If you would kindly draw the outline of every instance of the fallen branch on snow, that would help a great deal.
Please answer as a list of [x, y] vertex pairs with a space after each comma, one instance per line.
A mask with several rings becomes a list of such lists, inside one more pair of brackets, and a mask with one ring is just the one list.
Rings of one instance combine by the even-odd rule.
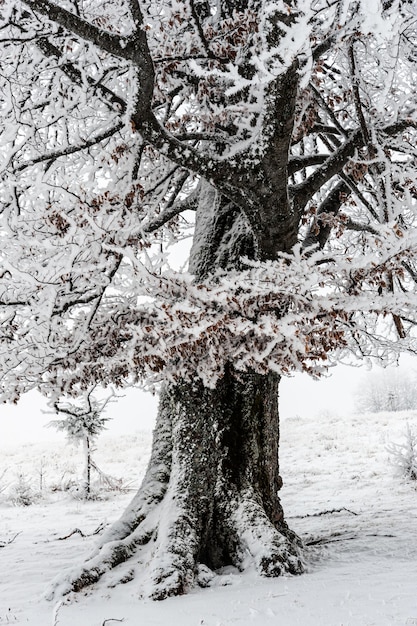
[[69, 538], [75, 534], [79, 534], [82, 538], [93, 536], [98, 534], [104, 529], [106, 525], [102, 523], [91, 533], [84, 533], [78, 528], [76, 528], [67, 535], [62, 537], [58, 537], [57, 540], [65, 540]]
[[309, 546], [321, 545], [338, 542], [360, 539], [367, 537], [394, 538], [397, 536], [390, 534], [380, 534], [370, 533], [359, 535], [353, 535], [350, 533], [343, 534], [341, 533], [336, 533], [328, 537], [323, 537], [309, 540], [304, 542], [304, 545]]
[[330, 514], [339, 513], [345, 511], [353, 515], [357, 516], [359, 514], [350, 510], [345, 507], [342, 507], [338, 509], [327, 510], [316, 513], [297, 516], [293, 516], [295, 520], [296, 519], [303, 519], [311, 517], [316, 517], [325, 515]]
[[10, 544], [14, 542], [17, 537], [17, 536], [21, 534], [21, 530], [20, 532], [16, 533], [12, 538], [6, 541], [1, 541], [0, 539], [0, 548], [3, 548]]

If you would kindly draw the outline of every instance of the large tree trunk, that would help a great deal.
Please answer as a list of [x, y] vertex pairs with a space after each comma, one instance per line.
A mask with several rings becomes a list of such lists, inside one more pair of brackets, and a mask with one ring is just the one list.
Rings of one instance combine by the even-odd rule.
[[148, 578], [141, 581], [143, 593], [157, 599], [185, 592], [195, 584], [209, 585], [214, 571], [230, 564], [243, 571], [254, 566], [264, 576], [277, 576], [282, 573], [299, 573], [303, 570], [298, 538], [287, 528], [278, 494], [281, 484], [278, 462], [278, 435], [279, 431], [278, 398], [279, 376], [273, 375], [246, 374], [239, 377], [228, 371], [213, 390], [205, 388], [200, 381], [169, 386], [162, 394], [149, 467], [141, 487], [122, 517], [104, 534], [94, 555], [59, 586], [59, 592], [77, 591], [107, 574], [109, 585], [130, 581], [136, 576], [138, 564], [148, 563]]
[[[209, 585], [214, 571], [231, 564], [241, 570], [254, 567], [265, 576], [277, 576], [282, 573], [299, 573], [303, 570], [299, 540], [286, 524], [278, 494], [282, 482], [279, 474], [278, 453], [279, 430], [278, 395], [279, 377], [275, 374], [237, 373], [231, 364], [214, 389], [205, 388], [200, 379], [166, 386], [162, 393], [149, 466], [141, 487], [122, 517], [105, 533], [94, 555], [60, 585], [60, 592], [76, 591], [106, 575], [110, 585], [138, 578], [143, 593], [157, 599], [184, 592], [195, 584]], [[200, 190], [201, 199], [190, 266], [198, 278], [208, 277], [215, 267], [231, 268], [239, 264], [242, 254], [249, 255], [253, 252], [253, 237], [241, 212], [204, 182]], [[148, 575], [145, 581], [137, 571], [145, 562]]]

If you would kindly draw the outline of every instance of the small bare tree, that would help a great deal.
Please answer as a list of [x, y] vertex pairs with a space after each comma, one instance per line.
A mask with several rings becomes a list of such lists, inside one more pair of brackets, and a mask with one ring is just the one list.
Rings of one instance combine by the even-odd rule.
[[92, 458], [93, 446], [93, 442], [104, 429], [109, 418], [102, 415], [108, 402], [115, 396], [113, 394], [101, 401], [92, 398], [92, 394], [95, 389], [94, 385], [83, 398], [83, 402], [81, 406], [77, 405], [72, 402], [66, 402], [54, 401], [54, 408], [57, 414], [63, 414], [67, 417], [63, 419], [51, 421], [48, 425], [65, 432], [69, 441], [76, 443], [82, 442], [84, 453], [84, 472], [83, 476], [84, 492], [84, 498], [89, 499], [91, 492], [91, 470], [97, 467]]

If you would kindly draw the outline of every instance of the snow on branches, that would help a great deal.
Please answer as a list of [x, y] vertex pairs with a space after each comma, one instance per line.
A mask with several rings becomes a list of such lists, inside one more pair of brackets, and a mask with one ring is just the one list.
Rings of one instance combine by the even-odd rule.
[[[285, 375], [298, 369], [319, 377], [334, 359], [349, 351], [361, 357], [380, 357], [386, 361], [395, 359], [401, 349], [416, 350], [416, 339], [398, 336], [395, 319], [405, 318], [412, 326], [416, 319], [416, 298], [413, 291], [372, 296], [387, 280], [387, 276], [405, 279], [401, 264], [413, 261], [417, 248], [416, 235], [406, 240], [393, 233], [389, 250], [358, 258], [330, 259], [322, 251], [306, 255], [299, 249], [275, 262], [246, 262], [246, 268], [240, 271], [219, 271], [201, 283], [189, 274], [148, 275], [142, 294], [148, 301], [140, 303], [113, 296], [106, 297], [93, 320], [83, 306], [52, 330], [42, 347], [36, 325], [22, 333], [3, 341], [7, 346], [15, 342], [14, 350], [26, 364], [26, 369], [17, 376], [15, 371], [8, 380], [8, 389], [17, 393], [32, 381], [40, 386], [71, 394], [77, 393], [95, 383], [124, 385], [130, 382], [153, 383], [163, 380], [190, 379], [198, 375], [207, 387], [214, 387], [227, 366], [236, 372], [253, 371], [264, 373], [271, 370]], [[59, 341], [53, 339], [54, 332], [59, 334]], [[33, 352], [36, 338], [36, 359]]]
[[[416, 105], [412, 85], [416, 75], [415, 11], [407, 1], [366, 2], [299, 0], [295, 2], [183, 0], [155, 2], [122, 1], [4, 0], [1, 4], [0, 85], [3, 95], [0, 132], [3, 161], [0, 174], [0, 271], [1, 377], [4, 399], [15, 400], [25, 389], [53, 384], [64, 393], [92, 384], [199, 377], [213, 387], [224, 369], [289, 372], [300, 369], [318, 376], [335, 355], [347, 350], [364, 357], [393, 358], [400, 346], [414, 351], [416, 260]], [[166, 241], [178, 241], [194, 226], [188, 212], [196, 211], [196, 230], [207, 228], [202, 276], [167, 271]]]

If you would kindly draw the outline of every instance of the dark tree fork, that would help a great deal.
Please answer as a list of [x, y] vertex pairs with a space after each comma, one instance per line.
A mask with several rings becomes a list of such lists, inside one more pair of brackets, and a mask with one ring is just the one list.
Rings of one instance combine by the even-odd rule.
[[[51, 312], [39, 325], [38, 347], [4, 360], [4, 381], [15, 371], [21, 387], [56, 385], [69, 393], [92, 382], [124, 384], [141, 376], [144, 361], [151, 371], [168, 371], [162, 393], [151, 458], [142, 486], [123, 515], [105, 534], [92, 557], [55, 585], [52, 593], [77, 591], [103, 577], [111, 583], [140, 579], [140, 566], [146, 563], [150, 573], [141, 590], [157, 599], [184, 592], [195, 584], [208, 585], [218, 568], [231, 564], [242, 570], [255, 566], [263, 575], [298, 574], [304, 570], [301, 541], [286, 523], [280, 500], [278, 387], [282, 373], [288, 371], [285, 340], [281, 361], [238, 368], [232, 351], [222, 362], [210, 388], [198, 374], [199, 336], [185, 355], [196, 354], [195, 374], [175, 377], [175, 360], [182, 355], [175, 339], [188, 312], [166, 312], [173, 321], [173, 340], [162, 334], [153, 354], [132, 349], [137, 326], [149, 327], [158, 314], [139, 313], [132, 281], [138, 258], [163, 228], [178, 232], [180, 215], [192, 209], [196, 216], [190, 267], [196, 285], [216, 285], [219, 276], [238, 276], [248, 263], [259, 263], [258, 284], [272, 263], [292, 276], [292, 251], [318, 261], [315, 265], [347, 300], [345, 308], [324, 310], [310, 299], [308, 321], [299, 320], [289, 351], [305, 370], [309, 359], [319, 363], [339, 343], [364, 356], [407, 337], [415, 322], [411, 297], [416, 280], [414, 228], [415, 218], [415, 99], [409, 91], [397, 102], [399, 73], [414, 72], [415, 50], [408, 2], [383, 3], [380, 20], [396, 14], [400, 29], [397, 78], [392, 78], [388, 52], [372, 66], [379, 33], [359, 30], [367, 9], [354, 2], [345, 15], [340, 2], [212, 2], [185, 0], [174, 12], [170, 2], [54, 2], [47, 0], [23, 0], [9, 5], [4, 54], [15, 46], [34, 49], [39, 76], [46, 84], [36, 103], [29, 94], [19, 100], [21, 118], [13, 120], [19, 129], [28, 115], [34, 131], [23, 141], [6, 140], [10, 155], [7, 172], [18, 180], [6, 203], [20, 215], [32, 210], [34, 188], [28, 175], [34, 170], [44, 182], [35, 221], [38, 235], [54, 227], [55, 249], [69, 247], [58, 274], [36, 279], [43, 287], [10, 287], [14, 270], [8, 268], [1, 278], [7, 286], [2, 295], [4, 342], [25, 341], [17, 320], [46, 292]], [[365, 324], [363, 311], [388, 318], [396, 336], [385, 344]], [[88, 161], [97, 169], [90, 193], [81, 173], [78, 189], [62, 170], [64, 159], [79, 173]], [[266, 298], [253, 314], [225, 311], [224, 328], [246, 318], [263, 329]], [[271, 287], [271, 315], [276, 321], [299, 311], [290, 295], [274, 301]], [[384, 113], [372, 100], [383, 95], [368, 78], [373, 70], [393, 80], [393, 90], [387, 89]], [[59, 115], [54, 120], [47, 99], [60, 84]], [[380, 249], [380, 261], [348, 265], [354, 257], [365, 258]], [[248, 352], [262, 341], [255, 331], [246, 339]], [[19, 65], [9, 76], [10, 91], [19, 83]], [[222, 302], [207, 306], [207, 319], [222, 309]], [[111, 182], [102, 193], [98, 180], [105, 174]], [[84, 91], [96, 106], [95, 113], [81, 97]], [[56, 126], [55, 142], [44, 128]], [[238, 308], [241, 289], [237, 289], [232, 305]], [[27, 243], [24, 259], [34, 253]], [[212, 322], [214, 336], [222, 324]], [[19, 235], [7, 221], [12, 238]]]

